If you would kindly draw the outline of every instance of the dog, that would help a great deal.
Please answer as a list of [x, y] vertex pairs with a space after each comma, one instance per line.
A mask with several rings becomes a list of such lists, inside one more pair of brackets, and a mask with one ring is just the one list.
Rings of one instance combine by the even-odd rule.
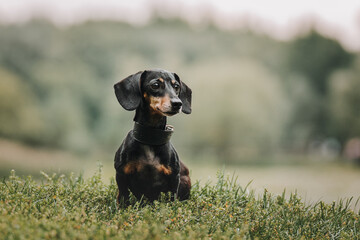
[[115, 155], [114, 162], [114, 166], [116, 170], [116, 180], [118, 188], [117, 203], [122, 204], [129, 205], [129, 195], [130, 190], [136, 198], [141, 199], [144, 197], [150, 201], [158, 200], [161, 194], [171, 192], [171, 200], [178, 199], [183, 201], [190, 198], [191, 181], [188, 168], [181, 162], [175, 149], [169, 140], [173, 131], [173, 126], [166, 125], [167, 117], [173, 116], [181, 111], [186, 114], [190, 114], [192, 110], [191, 105], [192, 91], [185, 83], [181, 81], [178, 75], [162, 69], [156, 69], [154, 70], [147, 70], [138, 72], [125, 78], [114, 85], [115, 93], [118, 101], [123, 108], [129, 111], [135, 110], [134, 127], [127, 135]]

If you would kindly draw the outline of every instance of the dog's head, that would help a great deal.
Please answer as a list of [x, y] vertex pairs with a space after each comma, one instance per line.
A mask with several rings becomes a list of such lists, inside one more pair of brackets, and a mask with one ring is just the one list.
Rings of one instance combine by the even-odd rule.
[[115, 93], [118, 100], [122, 107], [127, 110], [134, 110], [139, 107], [142, 103], [150, 107], [150, 110], [155, 114], [159, 114], [165, 116], [171, 116], [177, 114], [180, 110], [187, 114], [191, 114], [191, 97], [192, 91], [186, 84], [182, 82], [176, 73], [172, 73], [165, 70], [145, 70], [129, 76], [114, 85]]

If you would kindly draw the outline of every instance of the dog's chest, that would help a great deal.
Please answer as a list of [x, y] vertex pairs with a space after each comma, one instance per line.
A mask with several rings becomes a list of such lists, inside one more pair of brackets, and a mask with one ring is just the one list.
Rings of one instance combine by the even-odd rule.
[[126, 164], [123, 169], [124, 173], [128, 175], [133, 174], [141, 174], [146, 175], [149, 177], [156, 177], [165, 175], [170, 175], [172, 172], [172, 168], [163, 162], [167, 162], [164, 156], [155, 153], [155, 151], [151, 147], [144, 145], [146, 146], [142, 146], [141, 152], [140, 156], [135, 159], [133, 159]]
[[124, 173], [128, 176], [129, 188], [138, 198], [144, 195], [150, 199], [155, 199], [159, 196], [160, 192], [166, 192], [170, 191], [170, 184], [173, 172], [175, 170], [170, 167], [164, 159], [161, 159], [161, 155], [155, 153], [151, 147], [145, 146], [141, 150], [141, 154], [135, 159], [133, 159], [126, 164], [123, 169]]

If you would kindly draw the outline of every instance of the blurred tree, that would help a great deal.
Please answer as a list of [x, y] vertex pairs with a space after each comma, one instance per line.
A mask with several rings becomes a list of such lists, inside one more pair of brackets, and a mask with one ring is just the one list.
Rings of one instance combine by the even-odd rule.
[[[296, 134], [293, 130], [300, 126], [304, 125], [304, 119], [309, 128], [308, 141], [312, 139], [329, 137], [330, 134], [328, 121], [329, 117], [327, 97], [328, 93], [329, 76], [337, 69], [349, 66], [353, 60], [353, 55], [342, 48], [342, 47], [337, 41], [325, 37], [312, 30], [310, 33], [303, 37], [296, 39], [292, 42], [290, 42], [286, 64], [289, 73], [287, 79], [294, 79], [293, 76], [299, 75], [295, 79], [307, 82], [309, 93], [305, 94], [302, 99], [298, 99], [298, 103], [295, 109], [292, 122], [289, 124], [290, 128], [288, 132], [292, 139], [296, 138]], [[288, 86], [295, 89], [299, 84], [293, 84], [293, 80]], [[309, 95], [312, 101], [308, 101]], [[293, 89], [289, 92], [297, 91]]]
[[331, 73], [340, 68], [349, 66], [352, 63], [353, 55], [348, 52], [335, 40], [327, 38], [314, 31], [312, 31], [304, 37], [296, 39], [292, 42], [290, 44], [287, 63], [289, 70], [305, 77], [309, 81], [310, 85], [319, 95], [323, 96], [327, 94], [328, 77], [329, 77]]
[[35, 20], [23, 25], [17, 25], [0, 28], [0, 65], [4, 68], [8, 69], [12, 72], [16, 73], [20, 78], [20, 80], [25, 82], [34, 92], [37, 97], [41, 97], [45, 91], [42, 86], [37, 84], [32, 72], [35, 65], [40, 62], [45, 60], [46, 56], [52, 54], [52, 42], [57, 36], [57, 32], [53, 25], [43, 20]]
[[28, 86], [21, 81], [20, 78], [4, 69], [0, 68], [0, 121], [0, 136], [3, 137], [24, 141], [31, 144], [44, 144], [45, 142], [40, 139], [44, 129], [42, 127], [43, 122], [41, 118], [41, 113], [37, 107], [36, 98], [30, 90]]
[[278, 148], [283, 134], [284, 126], [288, 119], [289, 114], [288, 101], [283, 87], [279, 78], [263, 65], [254, 60], [244, 59], [239, 60], [226, 58], [210, 60], [188, 70], [189, 76], [201, 76], [201, 79], [194, 79], [191, 85], [194, 90], [194, 105], [193, 120], [187, 126], [189, 136], [185, 136], [193, 141], [187, 147], [195, 151], [203, 151], [213, 153], [219, 161], [231, 163], [242, 161], [249, 161], [257, 159], [265, 153], [267, 157], [271, 156]]
[[317, 112], [320, 107], [319, 97], [309, 85], [308, 81], [302, 76], [295, 75], [287, 75], [285, 84], [286, 94], [289, 99], [290, 110], [289, 115], [289, 120], [284, 127], [285, 131], [282, 141], [282, 146], [286, 149], [292, 151], [303, 152], [314, 135], [314, 129], [317, 130], [317, 127], [313, 117], [319, 113]]
[[359, 54], [352, 68], [339, 70], [332, 75], [330, 83], [329, 108], [331, 114], [331, 118], [329, 118], [331, 135], [337, 136], [343, 145], [350, 138], [360, 137], [360, 73], [360, 58]]

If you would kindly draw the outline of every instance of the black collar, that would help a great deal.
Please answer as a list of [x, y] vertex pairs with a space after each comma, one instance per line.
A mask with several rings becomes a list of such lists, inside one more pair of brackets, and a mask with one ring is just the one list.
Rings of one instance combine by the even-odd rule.
[[136, 141], [148, 145], [161, 145], [165, 144], [169, 142], [172, 134], [173, 132], [173, 127], [169, 125], [165, 126], [165, 130], [153, 128], [151, 127], [145, 126], [137, 122], [135, 122], [133, 130], [133, 135]]

